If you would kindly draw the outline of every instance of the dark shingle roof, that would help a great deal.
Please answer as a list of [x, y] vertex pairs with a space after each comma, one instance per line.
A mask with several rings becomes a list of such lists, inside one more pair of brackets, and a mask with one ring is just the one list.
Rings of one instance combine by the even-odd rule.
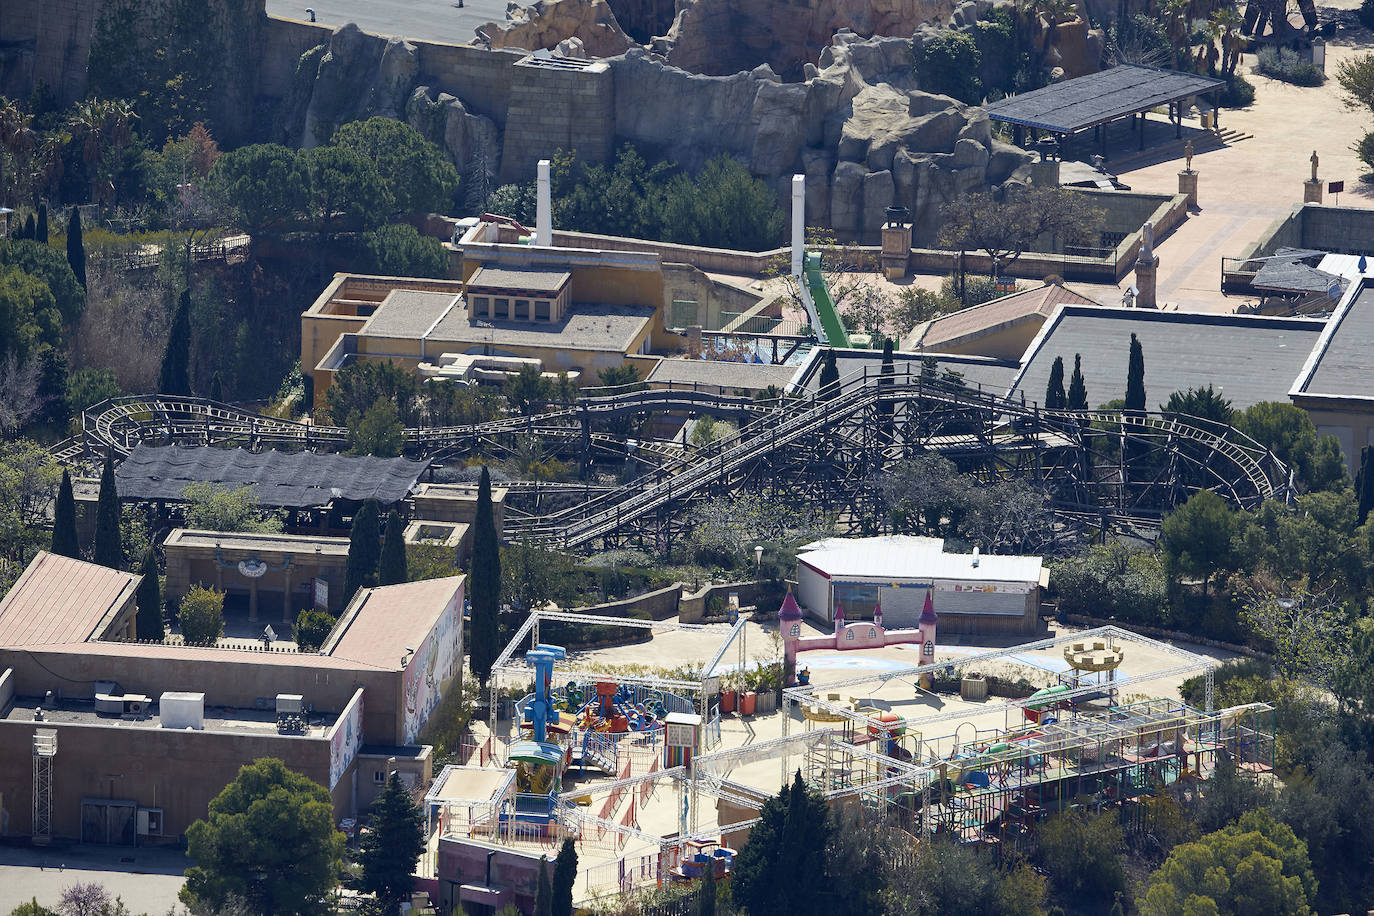
[[1239, 410], [1261, 401], [1284, 400], [1321, 333], [1325, 321], [1316, 319], [1160, 312], [1138, 309], [1065, 306], [1049, 321], [1028, 350], [1012, 392], [1023, 391], [1028, 401], [1042, 402], [1055, 356], [1064, 358], [1066, 375], [1072, 372], [1074, 354], [1081, 354], [1090, 407], [1124, 397], [1130, 338], [1133, 332], [1140, 338], [1144, 357], [1147, 406], [1153, 409], [1175, 391], [1211, 384]]
[[1063, 133], [1071, 133], [1130, 114], [1213, 90], [1225, 85], [1223, 80], [1199, 75], [1134, 65], [1120, 65], [1107, 70], [1079, 77], [987, 104], [984, 108], [992, 119]]
[[185, 488], [192, 483], [205, 482], [236, 488], [251, 485], [255, 499], [264, 507], [301, 508], [326, 505], [335, 497], [358, 501], [372, 498], [387, 506], [406, 497], [427, 464], [400, 458], [357, 457], [333, 454], [267, 452], [253, 453], [240, 448], [228, 449], [210, 447], [150, 446], [140, 444], [116, 470], [117, 488], [121, 499], [183, 501]]
[[1327, 293], [1333, 285], [1339, 290], [1344, 290], [1349, 281], [1316, 268], [1326, 254], [1319, 251], [1281, 247], [1273, 256], [1264, 260], [1252, 282], [1255, 288], [1293, 294], [1308, 293]]

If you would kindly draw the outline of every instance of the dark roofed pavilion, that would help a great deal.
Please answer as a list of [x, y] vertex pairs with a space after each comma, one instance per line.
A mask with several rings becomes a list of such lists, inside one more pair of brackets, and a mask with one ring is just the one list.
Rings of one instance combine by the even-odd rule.
[[[1018, 136], [1024, 128], [1048, 131], [1061, 139], [1089, 128], [1098, 129], [1101, 137], [1106, 138], [1101, 128], [1115, 120], [1144, 114], [1154, 107], [1167, 104], [1179, 137], [1184, 102], [1197, 96], [1224, 88], [1225, 80], [1184, 72], [1123, 63], [1110, 69], [1064, 81], [1036, 90], [1002, 99], [983, 106], [990, 118], [1015, 125]], [[1145, 133], [1141, 130], [1141, 149]]]

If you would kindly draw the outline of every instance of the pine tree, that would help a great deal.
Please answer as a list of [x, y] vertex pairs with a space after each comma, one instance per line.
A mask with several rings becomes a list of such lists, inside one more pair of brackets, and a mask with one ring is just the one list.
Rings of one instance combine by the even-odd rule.
[[361, 587], [371, 587], [376, 585], [380, 555], [379, 508], [375, 500], [367, 499], [354, 515], [347, 559], [344, 596], [345, 605]]
[[556, 859], [552, 880], [552, 916], [573, 916], [573, 894], [578, 868], [578, 857], [573, 841], [565, 837]]
[[471, 611], [471, 641], [470, 656], [472, 669], [482, 683], [486, 683], [499, 650], [498, 644], [501, 571], [498, 534], [496, 530], [492, 502], [489, 470], [484, 466], [480, 476], [471, 555], [471, 573], [469, 580]]
[[[879, 380], [880, 391], [884, 388], [891, 388], [895, 371], [892, 340], [888, 338], [884, 343], [882, 360], [880, 365]], [[892, 441], [892, 421], [894, 410], [893, 402], [880, 400], [878, 404], [878, 413], [881, 424], [881, 435], [884, 442]]]
[[404, 524], [398, 512], [393, 508], [388, 514], [378, 570], [378, 583], [383, 586], [403, 583], [408, 580], [407, 560], [404, 536]]
[[533, 911], [533, 916], [552, 916], [552, 891], [547, 858], [541, 857], [535, 901]]
[[78, 282], [85, 288], [86, 284], [86, 260], [79, 209], [74, 207], [69, 221], [66, 239], [67, 243], [67, 260]]
[[1074, 368], [1067, 397], [1067, 409], [1077, 411], [1084, 411], [1088, 409], [1088, 402], [1083, 374], [1081, 368], [1081, 354], [1075, 354], [1074, 363]]
[[39, 205], [37, 220], [35, 240], [45, 245], [49, 243], [48, 211], [47, 206], [44, 202]]
[[211, 400], [218, 402], [224, 402], [223, 380], [221, 372], [217, 370], [211, 375], [209, 396]]
[[1064, 364], [1061, 356], [1056, 356], [1050, 372], [1044, 404], [1045, 409], [1056, 410], [1063, 409], [1067, 404], [1067, 399], [1064, 388]]
[[1125, 397], [1125, 409], [1129, 411], [1144, 411], [1146, 407], [1146, 393], [1144, 385], [1144, 374], [1145, 370], [1142, 347], [1136, 335], [1132, 332], [1130, 347]]
[[109, 450], [105, 458], [98, 496], [93, 552], [93, 562], [114, 569], [120, 569], [123, 564], [120, 506], [115, 476], [113, 450]]
[[838, 384], [839, 376], [834, 351], [827, 348], [818, 381], [819, 388], [818, 395], [823, 400], [831, 400], [838, 392]]
[[190, 349], [190, 294], [188, 289], [182, 291], [170, 330], [161, 366], [159, 393], [166, 395], [188, 396], [192, 394], [189, 375]]
[[51, 547], [51, 552], [58, 555], [79, 559], [80, 554], [73, 489], [69, 473], [64, 469], [59, 492], [54, 509], [54, 523]]
[[400, 903], [408, 898], [413, 888], [413, 873], [420, 855], [425, 851], [424, 817], [419, 807], [415, 805], [397, 773], [393, 771], [371, 807], [371, 831], [363, 836], [358, 858], [362, 868], [362, 890], [374, 893], [386, 912], [396, 913]]
[[158, 566], [154, 550], [150, 545], [145, 553], [140, 571], [142, 578], [135, 595], [137, 610], [136, 625], [137, 635], [140, 640], [149, 640], [162, 641], [165, 636], [162, 612], [162, 598]]
[[37, 235], [36, 224], [34, 215], [30, 213], [25, 220], [22, 232], [21, 238], [25, 240], [35, 240]]

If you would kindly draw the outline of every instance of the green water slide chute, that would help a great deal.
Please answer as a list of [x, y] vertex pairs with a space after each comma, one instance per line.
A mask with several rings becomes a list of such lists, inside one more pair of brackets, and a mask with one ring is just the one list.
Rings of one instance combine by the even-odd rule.
[[848, 335], [835, 307], [821, 272], [821, 254], [817, 252], [806, 252], [804, 258], [804, 280], [816, 312], [827, 345], [833, 348], [849, 348], [851, 344]]

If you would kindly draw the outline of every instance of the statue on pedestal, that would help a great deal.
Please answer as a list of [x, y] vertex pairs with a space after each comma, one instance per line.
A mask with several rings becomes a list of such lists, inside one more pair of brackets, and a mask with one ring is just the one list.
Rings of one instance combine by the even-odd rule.
[[1310, 158], [1311, 168], [1311, 181], [1316, 182], [1318, 181], [1318, 175], [1317, 175], [1319, 160], [1317, 152], [1314, 150]]
[[1190, 138], [1185, 144], [1184, 150], [1185, 160], [1185, 171], [1190, 172], [1192, 171], [1191, 164], [1194, 153], [1194, 147]]

